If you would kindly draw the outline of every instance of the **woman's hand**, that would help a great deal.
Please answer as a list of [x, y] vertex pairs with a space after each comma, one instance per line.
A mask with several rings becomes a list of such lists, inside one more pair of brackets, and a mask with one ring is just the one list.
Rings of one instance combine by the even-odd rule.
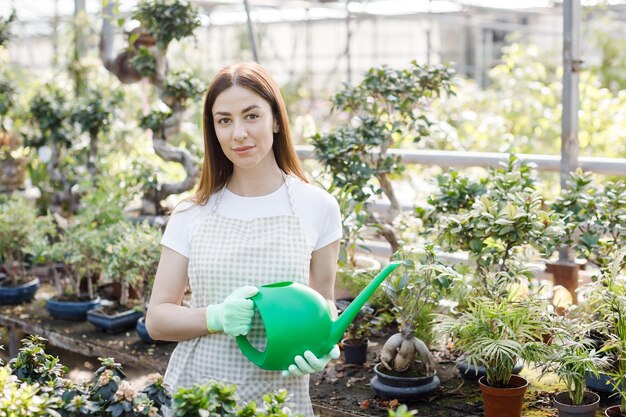
[[322, 371], [331, 359], [337, 359], [340, 355], [340, 350], [338, 345], [335, 345], [328, 354], [321, 357], [322, 358], [317, 358], [311, 351], [307, 350], [303, 355], [299, 355], [294, 358], [294, 364], [289, 366], [288, 370], [282, 371], [282, 376], [300, 376], [317, 372]]
[[226, 334], [233, 336], [245, 335], [250, 331], [252, 323], [252, 318], [254, 314], [254, 302], [248, 298], [252, 297], [258, 293], [258, 288], [251, 286], [244, 286], [235, 290], [225, 298], [223, 302], [218, 304], [210, 305], [206, 307], [206, 319], [207, 327], [210, 332], [222, 331]]

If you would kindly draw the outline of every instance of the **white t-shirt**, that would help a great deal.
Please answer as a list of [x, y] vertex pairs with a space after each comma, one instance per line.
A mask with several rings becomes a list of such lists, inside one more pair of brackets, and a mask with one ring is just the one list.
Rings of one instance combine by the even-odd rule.
[[[293, 197], [296, 211], [307, 238], [311, 251], [315, 251], [341, 238], [342, 234], [341, 216], [338, 204], [334, 197], [322, 189], [290, 176], [289, 183]], [[218, 215], [247, 221], [257, 218], [292, 214], [285, 183], [281, 187], [270, 194], [256, 197], [243, 197], [235, 194], [226, 189], [216, 211]], [[217, 194], [212, 195], [206, 205], [197, 205], [189, 209], [193, 204], [189, 202], [180, 203], [170, 217], [160, 243], [188, 258], [190, 253], [190, 245], [193, 234], [211, 213]]]

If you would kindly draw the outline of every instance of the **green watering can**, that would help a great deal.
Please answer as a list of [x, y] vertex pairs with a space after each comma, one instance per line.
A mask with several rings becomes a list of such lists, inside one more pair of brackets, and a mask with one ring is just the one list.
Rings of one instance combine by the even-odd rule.
[[302, 355], [306, 350], [310, 350], [318, 357], [328, 354], [334, 345], [340, 341], [345, 331], [368, 299], [389, 274], [399, 266], [402, 262], [392, 262], [384, 268], [341, 314], [337, 320], [332, 319], [330, 307], [325, 299], [319, 293], [305, 285], [288, 281], [275, 283], [259, 287], [259, 292], [251, 298], [259, 312], [266, 332], [266, 347], [264, 351], [260, 351], [253, 347], [246, 336], [238, 336], [236, 340], [241, 351], [248, 359], [262, 369], [280, 371], [288, 369], [296, 355]]

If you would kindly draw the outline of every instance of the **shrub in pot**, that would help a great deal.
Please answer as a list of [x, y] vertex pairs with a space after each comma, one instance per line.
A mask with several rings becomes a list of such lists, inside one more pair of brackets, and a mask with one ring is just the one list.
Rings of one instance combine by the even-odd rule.
[[106, 247], [105, 270], [108, 277], [121, 285], [121, 294], [119, 299], [111, 306], [90, 311], [87, 316], [88, 320], [97, 327], [110, 332], [117, 332], [136, 325], [137, 321], [142, 317], [145, 299], [137, 303], [132, 301], [129, 296], [129, 290], [131, 285], [139, 295], [144, 294], [147, 298], [146, 287], [152, 280], [156, 272], [160, 252], [159, 247], [161, 232], [158, 228], [151, 226], [146, 222], [142, 223], [133, 223], [126, 221], [117, 223], [115, 233], [116, 241]]
[[[542, 334], [551, 333], [550, 323], [545, 319], [547, 306], [539, 301], [510, 295], [473, 297], [466, 308], [456, 317], [444, 316], [438, 330], [449, 335], [453, 344], [464, 356], [469, 365], [485, 367], [486, 375], [479, 380], [480, 388], [483, 393], [485, 417], [520, 417], [523, 399], [528, 383], [525, 379], [513, 374], [513, 370], [519, 359], [527, 363], [542, 361], [549, 353], [548, 346], [542, 341]], [[507, 290], [503, 288], [496, 292], [506, 294]]]
[[394, 258], [402, 260], [402, 266], [384, 283], [383, 287], [393, 306], [392, 310], [395, 315], [399, 331], [388, 339], [383, 346], [381, 353], [381, 363], [374, 368], [380, 373], [372, 379], [372, 386], [377, 393], [384, 396], [388, 385], [381, 382], [382, 374], [387, 374], [395, 378], [415, 378], [415, 370], [431, 380], [427, 382], [428, 387], [415, 387], [414, 392], [409, 388], [403, 393], [388, 394], [397, 397], [424, 394], [437, 388], [439, 384], [435, 368], [436, 364], [426, 344], [416, 337], [416, 325], [423, 310], [430, 306], [434, 306], [460, 275], [450, 267], [436, 261], [433, 245], [427, 245], [423, 254], [400, 251], [394, 254]]
[[39, 216], [34, 205], [23, 197], [16, 195], [9, 196], [1, 195], [0, 200], [0, 260], [2, 264], [2, 268], [7, 277], [0, 284], [0, 304], [19, 304], [23, 302], [32, 300], [40, 284], [39, 279], [31, 274], [26, 268], [26, 255], [37, 256], [36, 252], [42, 242], [47, 242], [49, 234], [54, 233], [54, 227], [50, 216]]
[[563, 220], [565, 227], [565, 234], [555, 242], [559, 248], [559, 258], [557, 262], [547, 264], [548, 271], [553, 273], [556, 284], [563, 285], [576, 297], [575, 291], [578, 285], [578, 273], [579, 265], [573, 261], [575, 257], [591, 262], [602, 268], [606, 268], [611, 263], [617, 252], [626, 242], [626, 233], [623, 228], [623, 220], [626, 215], [626, 208], [624, 204], [626, 197], [626, 183], [622, 181], [609, 181], [599, 184], [593, 174], [579, 169], [571, 173], [567, 182], [567, 186], [555, 200], [551, 207]]
[[484, 193], [477, 196], [468, 209], [462, 209], [456, 214], [440, 216], [439, 227], [440, 241], [444, 249], [467, 251], [475, 266], [474, 279], [474, 288], [479, 289], [484, 288], [483, 283], [488, 275], [494, 272], [508, 273], [511, 264], [506, 261], [515, 256], [525, 255], [523, 262], [530, 260], [533, 248], [536, 254], [550, 255], [553, 251], [555, 239], [563, 234], [562, 221], [553, 213], [542, 208], [543, 199], [536, 190], [536, 181], [530, 167], [514, 155], [510, 156], [504, 167], [496, 168], [490, 167]]

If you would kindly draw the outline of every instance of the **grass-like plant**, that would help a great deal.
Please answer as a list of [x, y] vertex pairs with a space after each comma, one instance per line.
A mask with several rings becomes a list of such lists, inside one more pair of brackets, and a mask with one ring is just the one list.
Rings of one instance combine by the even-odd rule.
[[[568, 319], [560, 320], [562, 327], [559, 337], [554, 338], [556, 342], [552, 346], [552, 351], [544, 367], [542, 376], [549, 372], [555, 372], [561, 382], [566, 383], [571, 404], [577, 406], [584, 405], [586, 385], [586, 375], [592, 374], [598, 377], [599, 372], [609, 368], [609, 359], [597, 351], [593, 340], [585, 337], [589, 329], [588, 325], [579, 319]], [[600, 323], [595, 323], [596, 328]]]
[[440, 331], [450, 336], [454, 345], [464, 356], [468, 365], [476, 367], [482, 366], [486, 369], [486, 384], [493, 387], [506, 387], [511, 378], [513, 370], [519, 359], [527, 363], [539, 363], [549, 354], [549, 348], [542, 340], [542, 335], [550, 333], [550, 324], [545, 318], [546, 306], [540, 302], [510, 295], [507, 297], [480, 297], [470, 300], [466, 309], [457, 317], [448, 316], [443, 317], [439, 327]]

